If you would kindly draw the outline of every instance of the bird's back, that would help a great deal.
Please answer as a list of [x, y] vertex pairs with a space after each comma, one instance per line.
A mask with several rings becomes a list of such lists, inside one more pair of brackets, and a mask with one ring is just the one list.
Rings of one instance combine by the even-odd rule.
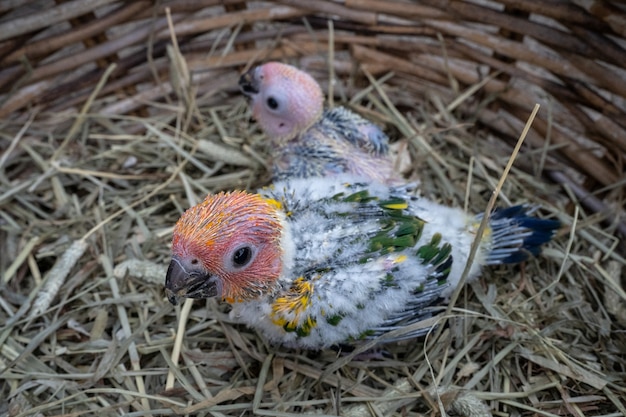
[[284, 180], [296, 178], [326, 177], [347, 174], [378, 182], [392, 182], [397, 176], [394, 172], [391, 158], [389, 154], [388, 137], [374, 124], [343, 107], [338, 107], [324, 112], [322, 118], [305, 131], [290, 140], [273, 144], [273, 172], [274, 180]]

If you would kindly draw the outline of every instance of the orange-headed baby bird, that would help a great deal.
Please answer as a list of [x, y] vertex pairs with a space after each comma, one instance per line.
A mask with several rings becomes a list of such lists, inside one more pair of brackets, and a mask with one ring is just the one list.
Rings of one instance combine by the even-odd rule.
[[[232, 305], [231, 317], [256, 329], [271, 342], [288, 346], [315, 349], [371, 338], [429, 317], [432, 313], [428, 307], [447, 297], [459, 283], [481, 216], [471, 216], [459, 209], [446, 207], [413, 195], [409, 186], [393, 187], [375, 183], [360, 183], [357, 178], [341, 177], [298, 179], [277, 183], [257, 194], [239, 191], [210, 195], [202, 202], [184, 213], [173, 230], [172, 258], [166, 277], [166, 292], [171, 302], [176, 303], [179, 297], [198, 298], [216, 297]], [[535, 218], [530, 207], [523, 205], [497, 210], [492, 215], [471, 268], [469, 278], [477, 277], [483, 265], [519, 262], [540, 252], [540, 246], [550, 240], [559, 225], [559, 221]], [[403, 336], [414, 337], [416, 333]]]

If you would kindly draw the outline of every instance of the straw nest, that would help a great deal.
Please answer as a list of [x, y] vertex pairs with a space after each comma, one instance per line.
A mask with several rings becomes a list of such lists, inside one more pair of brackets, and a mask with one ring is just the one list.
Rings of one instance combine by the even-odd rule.
[[[618, 1], [423, 1], [416, 3], [377, 0], [248, 2], [240, 1], [147, 1], [0, 1], [0, 246], [0, 416], [46, 415], [252, 415], [280, 416], [310, 414], [373, 416], [451, 413], [465, 416], [508, 415], [626, 415], [626, 297], [624, 289], [624, 157], [626, 153], [626, 9]], [[408, 179], [420, 181], [424, 196], [476, 212], [483, 211], [536, 102], [541, 105], [501, 192], [498, 205], [531, 201], [542, 206], [541, 215], [560, 219], [565, 226], [540, 257], [517, 267], [489, 269], [437, 318], [438, 325], [426, 339], [386, 345], [388, 357], [366, 361], [329, 351], [308, 352], [269, 347], [252, 331], [229, 321], [224, 305], [203, 300], [174, 309], [163, 296], [163, 280], [172, 226], [183, 210], [217, 189], [253, 188], [267, 183], [267, 147], [236, 87], [238, 76], [246, 67], [268, 59], [290, 62], [313, 73], [329, 94], [329, 105], [345, 104], [381, 124], [390, 135], [398, 155], [397, 167]]]

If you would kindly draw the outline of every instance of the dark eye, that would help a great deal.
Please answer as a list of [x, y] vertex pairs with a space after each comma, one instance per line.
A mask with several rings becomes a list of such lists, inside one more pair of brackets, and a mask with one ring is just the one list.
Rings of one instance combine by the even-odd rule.
[[267, 104], [270, 109], [275, 110], [279, 107], [278, 101], [274, 98], [273, 97], [269, 97], [266, 101]]
[[233, 256], [233, 262], [236, 267], [242, 267], [248, 264], [252, 257], [252, 250], [249, 246], [245, 246], [236, 250]]

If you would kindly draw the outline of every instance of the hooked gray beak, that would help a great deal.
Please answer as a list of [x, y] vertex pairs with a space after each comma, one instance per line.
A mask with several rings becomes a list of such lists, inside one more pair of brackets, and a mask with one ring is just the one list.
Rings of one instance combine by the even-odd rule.
[[239, 80], [239, 85], [241, 92], [245, 95], [249, 97], [259, 93], [259, 87], [255, 79], [254, 74], [254, 68], [247, 72], [242, 75]]
[[219, 279], [213, 275], [206, 272], [203, 268], [190, 265], [186, 262], [179, 260], [177, 256], [173, 256], [167, 271], [165, 285], [165, 291], [169, 301], [174, 305], [178, 305], [178, 299], [182, 297], [189, 298], [208, 298], [217, 296], [220, 292]]

